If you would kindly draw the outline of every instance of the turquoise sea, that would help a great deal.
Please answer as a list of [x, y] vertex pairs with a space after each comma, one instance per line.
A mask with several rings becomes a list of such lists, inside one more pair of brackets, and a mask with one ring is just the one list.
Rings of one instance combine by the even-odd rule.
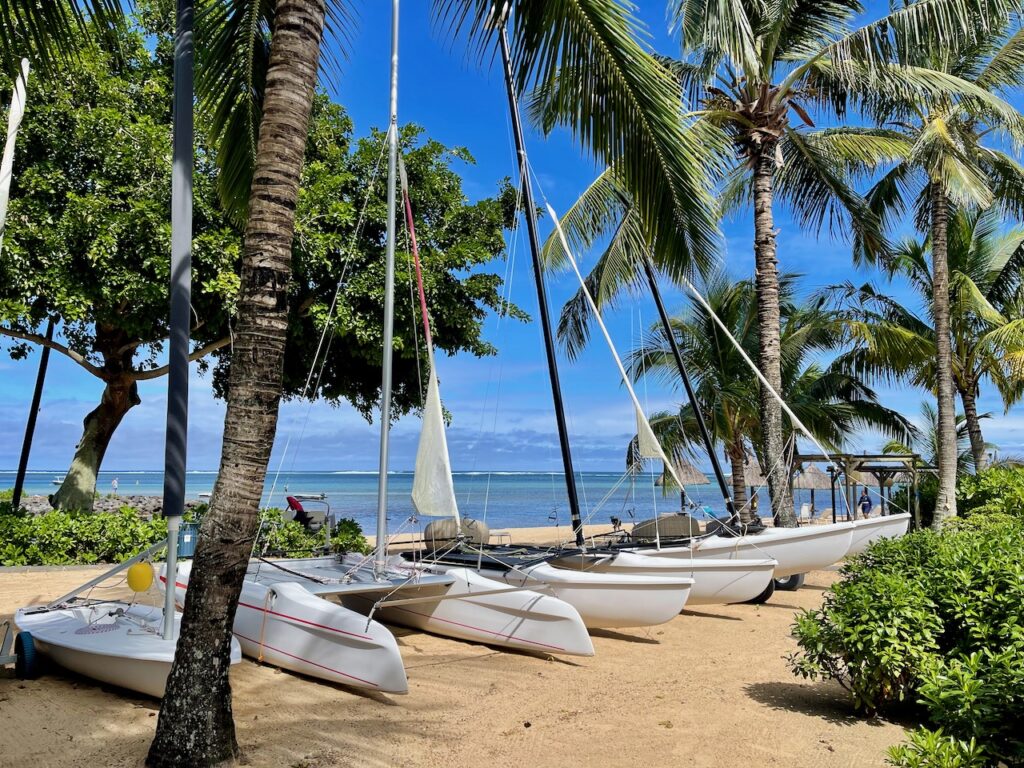
[[[484, 520], [493, 528], [538, 526], [554, 524], [569, 527], [570, 519], [563, 475], [557, 472], [454, 472], [454, 482], [461, 513], [466, 516]], [[654, 485], [655, 475], [648, 473], [631, 479], [614, 472], [579, 472], [578, 487], [583, 517], [592, 523], [608, 524], [612, 515], [626, 522], [680, 509], [679, 493], [667, 493]], [[269, 474], [262, 505], [285, 507], [285, 495], [325, 493], [333, 515], [354, 518], [368, 531], [374, 531], [377, 501], [377, 473], [351, 471], [293, 472], [275, 477]], [[97, 490], [102, 494], [112, 493], [112, 481], [117, 478], [119, 495], [162, 495], [163, 474], [158, 471], [101, 471]], [[389, 473], [389, 530], [410, 529], [412, 472]], [[715, 514], [722, 514], [724, 506], [715, 485], [688, 486], [686, 495], [700, 506], [706, 506]], [[55, 489], [54, 481], [62, 472], [34, 470], [27, 473], [25, 493], [47, 495]], [[216, 473], [212, 471], [190, 471], [187, 476], [187, 496], [194, 499], [212, 490]], [[0, 489], [14, 486], [14, 470], [0, 470]], [[819, 510], [831, 505], [827, 492], [817, 492], [816, 505]], [[810, 501], [809, 492], [796, 490], [796, 506]], [[760, 492], [761, 510], [768, 510], [767, 489]]]

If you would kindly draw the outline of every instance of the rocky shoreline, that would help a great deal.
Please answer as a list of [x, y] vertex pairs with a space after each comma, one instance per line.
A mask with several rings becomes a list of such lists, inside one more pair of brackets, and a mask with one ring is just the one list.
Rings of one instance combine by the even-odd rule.
[[[143, 519], [149, 519], [161, 513], [163, 500], [161, 496], [131, 495], [118, 495], [108, 494], [95, 499], [93, 512], [115, 513], [125, 506], [133, 507]], [[47, 496], [43, 495], [30, 495], [22, 498], [21, 506], [32, 514], [42, 514], [52, 509]], [[187, 500], [185, 504], [186, 508], [192, 508], [206, 502], [195, 500]]]

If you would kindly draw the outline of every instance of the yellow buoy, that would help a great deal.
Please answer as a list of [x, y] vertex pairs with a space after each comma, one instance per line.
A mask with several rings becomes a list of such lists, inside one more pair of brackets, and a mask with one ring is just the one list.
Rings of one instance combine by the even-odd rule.
[[149, 589], [152, 584], [154, 579], [154, 575], [152, 567], [148, 562], [139, 562], [129, 567], [127, 571], [127, 585], [135, 592], [144, 592]]

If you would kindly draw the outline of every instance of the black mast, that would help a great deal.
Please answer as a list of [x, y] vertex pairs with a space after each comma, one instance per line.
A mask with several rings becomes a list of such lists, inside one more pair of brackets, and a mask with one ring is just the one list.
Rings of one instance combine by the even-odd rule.
[[[49, 346], [43, 346], [25, 432], [23, 444], [16, 476], [12, 500], [12, 506], [15, 511], [19, 508], [37, 419], [47, 370], [50, 351]], [[47, 342], [52, 341], [54, 330], [54, 321], [51, 315], [47, 321], [45, 336]]]
[[528, 165], [512, 71], [507, 34], [503, 20], [500, 27], [499, 37], [514, 137], [518, 160], [520, 181], [523, 191], [525, 215], [532, 257], [539, 309], [557, 424], [567, 492], [576, 544], [582, 547], [584, 543], [583, 529], [558, 373], [554, 341], [550, 321], [540, 253], [540, 247], [536, 224], [536, 209], [533, 198]]
[[735, 513], [733, 501], [707, 427], [702, 411], [696, 398], [689, 377], [658, 287], [654, 270], [649, 257], [642, 260], [650, 289], [658, 310], [664, 334], [669, 343], [679, 372], [713, 468], [728, 513], [731, 519]]

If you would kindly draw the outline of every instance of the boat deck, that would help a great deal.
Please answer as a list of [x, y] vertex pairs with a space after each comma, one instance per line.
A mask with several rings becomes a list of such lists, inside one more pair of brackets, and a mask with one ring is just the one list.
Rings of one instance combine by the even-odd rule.
[[299, 583], [314, 595], [329, 595], [396, 592], [401, 590], [428, 587], [446, 587], [454, 583], [454, 578], [448, 575], [406, 571], [389, 570], [382, 579], [373, 574], [372, 563], [361, 567], [329, 557], [282, 560], [263, 560], [251, 562], [247, 574], [247, 578], [265, 586], [288, 582]]

